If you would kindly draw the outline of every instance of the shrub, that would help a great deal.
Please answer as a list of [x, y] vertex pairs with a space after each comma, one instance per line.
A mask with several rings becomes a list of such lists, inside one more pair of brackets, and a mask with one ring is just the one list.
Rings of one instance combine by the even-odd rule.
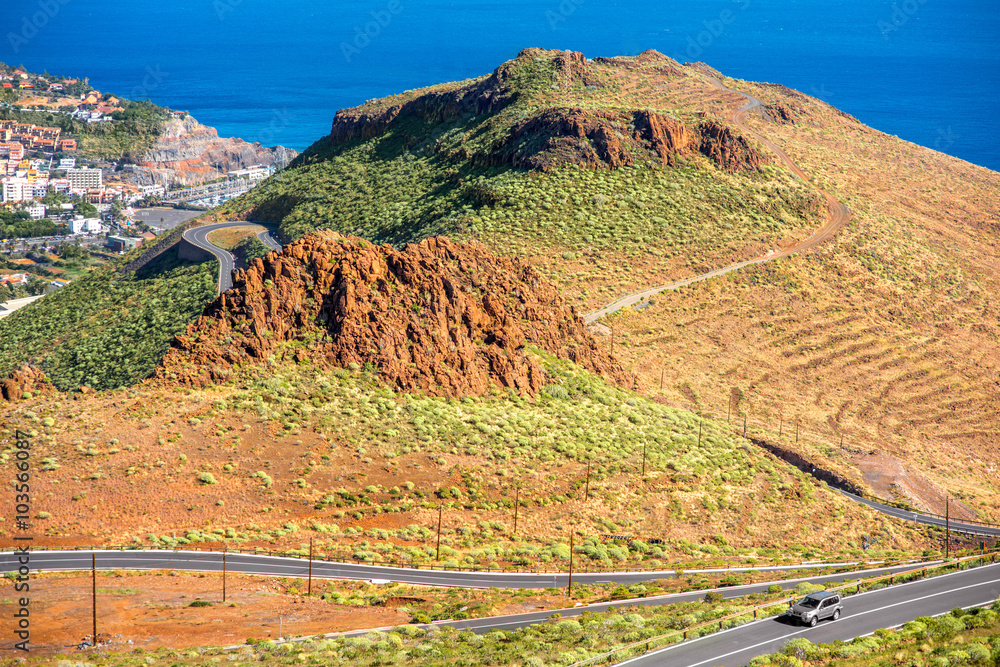
[[218, 482], [210, 472], [200, 472], [197, 477], [199, 482], [203, 484], [208, 485], [216, 484]]

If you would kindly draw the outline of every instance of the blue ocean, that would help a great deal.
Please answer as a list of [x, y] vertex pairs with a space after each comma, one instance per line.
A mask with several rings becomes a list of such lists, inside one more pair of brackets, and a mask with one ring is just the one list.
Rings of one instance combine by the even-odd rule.
[[732, 77], [780, 83], [821, 98], [878, 129], [999, 171], [1000, 149], [994, 118], [1000, 103], [1000, 5], [994, 0], [681, 0], [600, 2], [596, 0], [508, 0], [502, 3], [429, 0], [171, 0], [4, 0], [0, 61], [39, 71], [88, 77], [97, 89], [188, 111], [221, 134], [302, 149], [328, 132], [335, 111], [377, 97], [438, 82], [483, 75], [527, 46], [578, 50], [589, 56], [635, 54], [650, 47], [684, 61], [702, 60]]

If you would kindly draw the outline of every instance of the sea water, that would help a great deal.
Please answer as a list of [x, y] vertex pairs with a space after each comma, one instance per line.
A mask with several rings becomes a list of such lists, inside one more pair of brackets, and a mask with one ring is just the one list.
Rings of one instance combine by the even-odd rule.
[[101, 0], [5, 0], [0, 22], [0, 61], [58, 74], [87, 76], [97, 89], [185, 110], [225, 135], [302, 149], [327, 133], [335, 111], [368, 99], [444, 81], [483, 75], [527, 46], [577, 50], [590, 57], [637, 53], [651, 47], [683, 61], [702, 60], [732, 77], [783, 84], [829, 102], [875, 128], [999, 171], [1000, 147], [993, 118], [1000, 106], [1000, 4], [993, 0], [679, 0], [602, 2], [598, 0], [511, 0], [491, 3], [466, 0], [375, 0], [360, 2], [304, 0]]

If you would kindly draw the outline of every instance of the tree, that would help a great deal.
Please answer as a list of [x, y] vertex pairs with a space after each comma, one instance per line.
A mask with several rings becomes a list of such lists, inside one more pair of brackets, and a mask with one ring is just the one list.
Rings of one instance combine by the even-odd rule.
[[98, 212], [95, 206], [87, 202], [79, 202], [74, 207], [74, 212], [79, 215], [82, 215], [87, 218], [92, 218], [97, 216]]
[[27, 289], [30, 295], [39, 295], [44, 293], [48, 285], [48, 282], [36, 275], [31, 275], [28, 280]]

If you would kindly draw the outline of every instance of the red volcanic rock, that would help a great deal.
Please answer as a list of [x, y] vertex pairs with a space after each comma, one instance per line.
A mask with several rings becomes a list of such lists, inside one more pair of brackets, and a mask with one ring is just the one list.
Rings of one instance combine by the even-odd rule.
[[266, 359], [290, 340], [312, 341], [294, 352], [296, 360], [335, 367], [364, 366], [375, 369], [381, 380], [401, 390], [451, 396], [488, 393], [494, 387], [507, 387], [524, 394], [536, 394], [547, 381], [544, 370], [526, 348], [530, 344], [628, 386], [633, 378], [586, 333], [582, 320], [550, 284], [533, 269], [514, 260], [497, 257], [479, 243], [461, 244], [439, 236], [398, 250], [324, 230], [310, 234], [238, 273], [234, 289], [223, 294], [175, 341], [158, 372], [159, 377], [187, 384], [202, 384], [227, 377], [229, 366]]
[[27, 392], [35, 396], [50, 393], [55, 391], [49, 380], [41, 370], [25, 365], [13, 372], [0, 382], [0, 394], [4, 400], [12, 402], [21, 400]]
[[765, 160], [759, 152], [749, 142], [744, 136], [733, 132], [731, 128], [712, 120], [706, 120], [699, 127], [700, 142], [698, 150], [718, 164], [721, 168], [730, 173], [752, 171], [757, 171]]

